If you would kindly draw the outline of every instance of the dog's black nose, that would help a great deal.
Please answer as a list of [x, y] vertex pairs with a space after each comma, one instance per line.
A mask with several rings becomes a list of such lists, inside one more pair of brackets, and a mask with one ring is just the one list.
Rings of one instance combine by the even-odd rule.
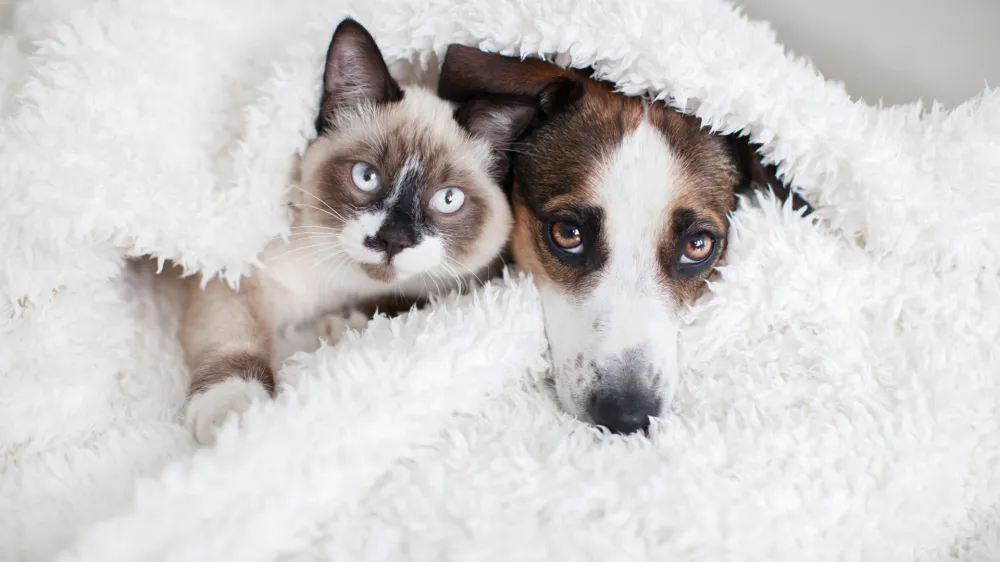
[[661, 400], [650, 392], [631, 387], [611, 387], [597, 389], [591, 395], [589, 400], [588, 413], [596, 424], [607, 428], [614, 433], [627, 434], [648, 429], [651, 417], [659, 416], [661, 405]]

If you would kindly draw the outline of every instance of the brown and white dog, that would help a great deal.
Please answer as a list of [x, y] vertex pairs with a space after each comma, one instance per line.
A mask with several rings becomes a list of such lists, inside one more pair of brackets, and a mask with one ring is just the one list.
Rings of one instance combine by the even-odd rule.
[[[538, 59], [521, 60], [452, 44], [443, 62], [438, 95], [461, 104], [457, 113], [459, 122], [490, 118], [491, 113], [476, 110], [508, 99], [513, 104], [533, 100], [537, 113], [532, 124], [510, 155], [508, 183], [516, 221], [510, 247], [517, 265], [532, 274], [541, 292], [546, 331], [552, 353], [554, 386], [560, 406], [576, 416], [621, 434], [641, 430], [671, 402], [678, 377], [678, 339], [681, 310], [702, 292], [726, 248], [729, 214], [736, 208], [737, 194], [756, 186], [770, 186], [781, 198], [791, 195], [744, 138], [711, 134], [695, 117], [682, 114], [663, 103], [617, 94], [610, 83], [593, 80], [586, 70], [565, 69]], [[798, 198], [792, 206], [807, 205]]]

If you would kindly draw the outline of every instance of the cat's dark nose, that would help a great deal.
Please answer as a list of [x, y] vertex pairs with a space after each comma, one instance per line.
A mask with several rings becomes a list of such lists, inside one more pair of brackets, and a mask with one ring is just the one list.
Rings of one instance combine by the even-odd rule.
[[660, 414], [660, 400], [652, 392], [629, 385], [600, 387], [592, 393], [589, 400], [588, 413], [595, 424], [604, 426], [614, 433], [627, 434], [647, 429], [650, 423], [650, 418]]
[[391, 261], [394, 256], [403, 250], [414, 246], [416, 242], [416, 235], [412, 221], [393, 216], [393, 220], [386, 221], [373, 237], [368, 237], [365, 241], [365, 245], [374, 250], [384, 252], [388, 261]]

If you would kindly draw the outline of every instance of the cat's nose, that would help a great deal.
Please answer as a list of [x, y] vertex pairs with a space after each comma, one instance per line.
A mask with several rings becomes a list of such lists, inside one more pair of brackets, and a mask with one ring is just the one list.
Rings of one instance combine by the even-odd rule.
[[412, 227], [401, 225], [388, 225], [378, 230], [375, 236], [370, 238], [366, 241], [366, 245], [375, 250], [385, 252], [387, 261], [391, 261], [394, 256], [406, 248], [412, 247], [415, 243], [415, 233]]

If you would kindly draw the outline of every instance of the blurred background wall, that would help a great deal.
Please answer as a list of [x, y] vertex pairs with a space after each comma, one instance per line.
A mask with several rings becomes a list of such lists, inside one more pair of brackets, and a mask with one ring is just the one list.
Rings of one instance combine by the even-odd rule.
[[780, 41], [797, 54], [809, 58], [826, 77], [843, 82], [849, 94], [873, 105], [882, 100], [887, 105], [923, 100], [926, 104], [935, 99], [950, 108], [983, 91], [987, 83], [994, 88], [1000, 87], [1000, 0], [736, 0], [751, 18], [770, 22]]

